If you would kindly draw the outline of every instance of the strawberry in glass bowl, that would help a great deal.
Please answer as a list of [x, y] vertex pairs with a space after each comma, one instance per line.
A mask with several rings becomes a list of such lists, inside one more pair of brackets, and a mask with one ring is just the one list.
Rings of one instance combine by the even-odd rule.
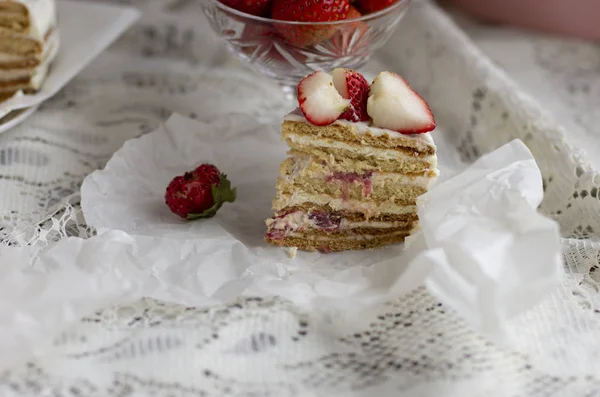
[[213, 30], [224, 40], [231, 51], [251, 65], [256, 70], [279, 83], [288, 99], [294, 98], [297, 84], [305, 76], [317, 70], [330, 71], [338, 67], [358, 69], [368, 62], [372, 54], [386, 43], [408, 8], [410, 0], [202, 0], [203, 9]]

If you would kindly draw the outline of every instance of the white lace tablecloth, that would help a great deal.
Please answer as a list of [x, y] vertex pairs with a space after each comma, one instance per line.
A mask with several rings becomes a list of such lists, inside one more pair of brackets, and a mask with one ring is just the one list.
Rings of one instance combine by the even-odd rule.
[[[514, 138], [520, 138], [531, 148], [543, 173], [546, 195], [540, 210], [561, 223], [566, 274], [562, 288], [548, 301], [522, 319], [522, 350], [502, 349], [473, 332], [462, 320], [438, 303], [423, 288], [358, 318], [332, 319], [323, 314], [303, 312], [281, 299], [248, 298], [210, 309], [177, 306], [147, 299], [93, 313], [55, 339], [53, 350], [0, 376], [0, 396], [248, 396], [462, 396], [600, 396], [600, 378], [595, 364], [600, 346], [600, 271], [600, 245], [594, 241], [600, 234], [600, 162], [596, 155], [600, 147], [600, 46], [546, 37], [460, 20], [460, 25], [491, 58], [487, 57], [440, 9], [425, 1], [415, 5], [392, 40], [369, 64], [367, 70], [398, 69], [428, 98], [447, 136], [439, 138], [458, 161], [468, 162]], [[0, 236], [6, 244], [44, 244], [71, 235], [86, 237], [92, 233], [80, 214], [78, 189], [85, 175], [103, 165], [123, 142], [152, 130], [174, 112], [204, 120], [236, 112], [249, 113], [264, 121], [278, 123], [288, 108], [275, 86], [237, 62], [211, 33], [196, 1], [120, 0], [144, 10], [141, 21], [26, 123], [0, 136]], [[560, 357], [550, 366], [526, 354], [546, 349]], [[564, 376], [559, 366], [581, 365], [582, 371]]]

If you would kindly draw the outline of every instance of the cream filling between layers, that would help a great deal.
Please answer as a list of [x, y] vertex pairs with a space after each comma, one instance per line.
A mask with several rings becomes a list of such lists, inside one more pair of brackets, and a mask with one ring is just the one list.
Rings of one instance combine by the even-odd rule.
[[348, 211], [364, 213], [367, 217], [376, 215], [382, 213], [400, 215], [416, 213], [417, 209], [416, 205], [399, 205], [392, 202], [384, 202], [380, 203], [370, 202], [365, 202], [351, 199], [347, 200], [335, 198], [324, 194], [316, 195], [298, 191], [291, 194], [282, 194], [277, 196], [273, 203], [273, 209], [279, 211], [287, 207], [296, 206], [307, 203], [312, 203], [318, 205], [329, 205], [333, 210], [340, 211]]
[[[31, 56], [27, 56], [15, 54], [3, 53], [0, 52], [0, 63], [5, 62], [11, 62], [29, 60], [33, 57]], [[37, 54], [34, 59], [38, 59]]]
[[[318, 225], [319, 224], [309, 217], [309, 214], [303, 211], [296, 211], [283, 217], [267, 219], [266, 224], [269, 229], [286, 229], [292, 231], [296, 231], [310, 229], [318, 229], [329, 230]], [[348, 230], [367, 227], [380, 229], [397, 227], [405, 224], [408, 222], [389, 222], [367, 221], [354, 222], [344, 218], [340, 222], [339, 227], [337, 227], [333, 230]]]
[[291, 134], [285, 134], [284, 138], [288, 139], [292, 142], [298, 145], [309, 146], [314, 146], [322, 148], [333, 148], [346, 150], [354, 152], [366, 157], [372, 157], [387, 161], [399, 160], [400, 159], [429, 164], [429, 168], [433, 169], [437, 168], [437, 156], [433, 155], [422, 157], [418, 157], [410, 155], [394, 150], [380, 148], [376, 148], [369, 146], [351, 145], [343, 142], [327, 139], [316, 139], [313, 137], [303, 135]]
[[[396, 131], [377, 127], [365, 122], [353, 122], [345, 120], [337, 120], [332, 124], [337, 125], [350, 126], [355, 128], [358, 134], [361, 135], [369, 133], [374, 136], [387, 136], [392, 138], [409, 139], [416, 142], [421, 150], [422, 149], [431, 147], [436, 148], [434, 141], [430, 133], [416, 134], [402, 134]], [[299, 108], [296, 108], [295, 110], [289, 113], [284, 117], [284, 121], [304, 122], [305, 123], [310, 124], [302, 114]]]
[[4, 82], [18, 80], [25, 78], [28, 78], [35, 74], [39, 67], [34, 68], [14, 69], [0, 70], [0, 82]]

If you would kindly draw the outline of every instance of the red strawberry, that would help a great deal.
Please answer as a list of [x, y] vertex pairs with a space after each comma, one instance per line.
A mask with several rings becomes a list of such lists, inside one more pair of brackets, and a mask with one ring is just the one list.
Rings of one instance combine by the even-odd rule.
[[[368, 31], [369, 27], [369, 25], [364, 22], [359, 21], [351, 24], [353, 28], [356, 31], [360, 31], [361, 35]], [[348, 15], [346, 19], [357, 19], [362, 17], [363, 16], [360, 12], [355, 6], [351, 5], [350, 4], [350, 9]]]
[[225, 174], [222, 174], [214, 165], [208, 164], [203, 164], [191, 172], [186, 172], [183, 176], [179, 176], [173, 179], [167, 188], [165, 196], [166, 203], [172, 212], [183, 218], [190, 220], [200, 218], [208, 218], [214, 216], [220, 208], [224, 202], [234, 202], [236, 197], [236, 188], [232, 189], [230, 183]]
[[245, 13], [257, 16], [264, 17], [268, 17], [270, 10], [271, 0], [220, 0], [220, 2], [232, 8]]
[[376, 12], [384, 9], [389, 7], [397, 2], [399, 0], [356, 0], [356, 7], [364, 14], [368, 14]]
[[362, 17], [362, 15], [358, 9], [355, 6], [351, 5], [350, 6], [349, 11], [346, 19], [356, 19]]
[[332, 71], [333, 82], [335, 87], [342, 97], [351, 100], [351, 107], [339, 118], [354, 122], [360, 122], [369, 121], [370, 117], [367, 112], [367, 101], [369, 96], [370, 86], [368, 82], [364, 76], [358, 72], [349, 69], [337, 68]]
[[[350, 7], [349, 0], [274, 0], [272, 8], [271, 17], [276, 20], [286, 21], [309, 22], [329, 22], [347, 19]], [[281, 35], [291, 44], [298, 47], [304, 47], [316, 44], [329, 39], [335, 34], [337, 28], [332, 25], [327, 25], [297, 26], [282, 24], [278, 24], [278, 28]]]
[[316, 126], [323, 126], [328, 125], [339, 119], [339, 118], [350, 106], [350, 100], [343, 98], [334, 87], [333, 80], [330, 75], [322, 71], [317, 71], [306, 77], [298, 84], [298, 100], [300, 108], [307, 121]]
[[391, 72], [381, 72], [372, 83], [367, 106], [368, 114], [372, 117], [374, 126], [396, 131], [405, 134], [413, 134], [429, 132], [436, 128], [436, 124], [430, 108], [423, 98], [416, 93], [401, 76]]

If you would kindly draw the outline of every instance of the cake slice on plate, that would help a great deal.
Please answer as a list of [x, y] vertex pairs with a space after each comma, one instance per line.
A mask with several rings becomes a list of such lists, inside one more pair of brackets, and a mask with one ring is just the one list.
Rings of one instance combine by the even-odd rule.
[[58, 50], [59, 44], [56, 9], [54, 0], [5, 0], [0, 2], [0, 97], [6, 98], [18, 91], [23, 91], [27, 93], [37, 91], [46, 78], [51, 63], [54, 59]]
[[286, 116], [281, 128], [283, 138], [289, 146], [288, 158], [282, 163], [276, 187], [277, 194], [273, 202], [274, 216], [266, 221], [268, 229], [265, 241], [280, 246], [296, 247], [302, 250], [328, 252], [372, 248], [400, 242], [418, 227], [416, 199], [428, 190], [438, 176], [436, 148], [430, 133], [436, 126], [428, 104], [399, 76], [389, 72], [382, 72], [371, 85], [357, 72], [345, 69], [335, 69], [331, 75], [324, 72], [316, 72], [305, 78], [298, 86], [299, 108]]

